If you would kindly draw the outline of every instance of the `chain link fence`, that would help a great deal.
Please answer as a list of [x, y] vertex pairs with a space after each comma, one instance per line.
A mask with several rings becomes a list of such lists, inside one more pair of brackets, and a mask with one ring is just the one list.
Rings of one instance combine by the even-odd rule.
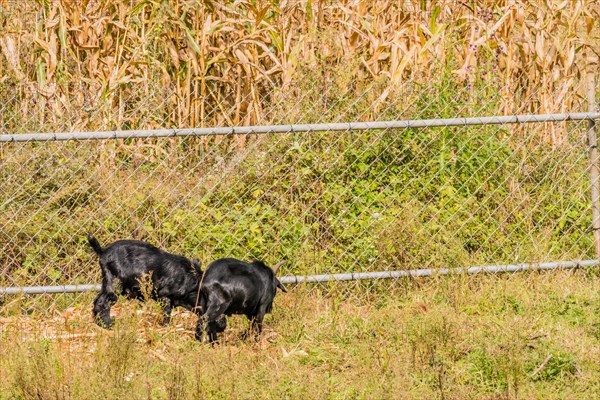
[[[480, 76], [458, 80], [454, 73], [393, 83], [394, 75], [366, 78], [366, 72], [375, 74], [372, 61], [329, 69], [326, 61], [293, 80], [270, 81], [264, 64], [256, 65], [236, 52], [238, 65], [204, 80], [192, 67], [178, 75], [152, 63], [136, 59], [138, 52], [126, 47], [132, 58], [110, 75], [111, 59], [103, 54], [109, 36], [115, 38], [125, 32], [116, 18], [106, 43], [76, 31], [80, 54], [88, 47], [101, 49], [81, 60], [81, 70], [97, 68], [98, 82], [85, 78], [61, 88], [59, 80], [52, 84], [48, 74], [60, 75], [56, 65], [30, 71], [15, 61], [17, 44], [9, 31], [0, 41], [6, 65], [14, 76], [1, 80], [0, 135], [0, 288], [97, 284], [101, 278], [96, 258], [86, 243], [86, 234], [93, 233], [103, 245], [122, 238], [144, 239], [165, 250], [201, 259], [205, 265], [218, 257], [259, 258], [270, 264], [286, 260], [279, 273], [289, 276], [371, 272], [589, 260], [595, 258], [592, 224], [588, 119], [557, 118], [522, 124], [507, 119], [468, 125], [448, 118], [588, 112], [584, 80], [576, 73], [551, 85], [529, 85], [527, 76], [515, 72], [514, 88], [498, 77], [497, 70], [506, 51], [502, 42], [485, 54]], [[33, 33], [41, 21], [56, 30], [56, 39], [49, 38], [40, 56], [52, 61], [52, 46], [65, 40], [61, 28], [67, 3], [41, 11], [29, 4], [33, 18], [23, 22]], [[194, 41], [188, 37], [170, 55], [180, 61], [193, 54]], [[184, 128], [227, 127], [257, 127], [253, 132], [225, 129], [200, 136]], [[443, 119], [435, 123], [366, 126], [359, 123]], [[110, 132], [99, 138], [76, 139], [74, 132]], [[251, 84], [224, 78], [228, 76], [252, 76]], [[79, 294], [60, 299], [62, 306], [75, 303]], [[136, 16], [135, 2], [122, 1], [131, 14]], [[138, 130], [168, 130], [158, 137]], [[20, 78], [36, 74], [38, 82], [21, 82]], [[143, 46], [155, 43], [150, 31]], [[155, 72], [163, 79], [148, 85]], [[101, 30], [91, 18], [82, 22]], [[325, 124], [315, 129], [299, 124]], [[18, 12], [9, 9], [6, 19]], [[179, 83], [188, 82], [188, 93]]]
[[[95, 284], [101, 279], [97, 261], [86, 243], [87, 232], [96, 235], [103, 245], [124, 237], [146, 240], [166, 250], [201, 259], [205, 264], [222, 256], [262, 259], [271, 264], [284, 259], [281, 275], [307, 275], [410, 270], [415, 269], [585, 260], [594, 258], [587, 133], [588, 120], [575, 121], [444, 126], [418, 128], [332, 129], [334, 121], [316, 130], [293, 132], [291, 127], [279, 127], [279, 133], [170, 137], [142, 137], [121, 139], [56, 141], [56, 135], [40, 136], [45, 140], [17, 142], [6, 134], [0, 145], [0, 205], [3, 218], [0, 241], [0, 287]], [[556, 138], [548, 139], [548, 130], [555, 132]], [[389, 109], [399, 105], [390, 101]]]

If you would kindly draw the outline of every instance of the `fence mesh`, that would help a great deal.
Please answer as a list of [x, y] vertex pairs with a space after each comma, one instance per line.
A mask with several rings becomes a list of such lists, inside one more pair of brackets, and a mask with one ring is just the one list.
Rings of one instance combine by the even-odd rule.
[[[0, 152], [0, 202], [3, 214], [0, 286], [19, 286], [98, 283], [100, 278], [96, 260], [86, 243], [86, 233], [94, 233], [104, 245], [121, 238], [143, 239], [170, 251], [209, 261], [222, 256], [263, 259], [272, 264], [285, 258], [281, 274], [298, 275], [586, 259], [593, 258], [589, 175], [586, 137], [587, 121], [564, 123], [376, 130], [235, 136], [17, 143], [2, 143]], [[551, 129], [557, 138], [547, 138]]]
[[[98, 283], [100, 274], [96, 259], [85, 240], [91, 232], [105, 245], [120, 238], [143, 239], [171, 252], [199, 258], [205, 263], [223, 256], [262, 259], [271, 264], [286, 259], [280, 274], [299, 275], [587, 259], [593, 258], [588, 147], [586, 139], [587, 121], [514, 125], [494, 125], [331, 132], [290, 132], [278, 134], [126, 139], [122, 140], [0, 143], [0, 287]], [[351, 65], [328, 69], [325, 61], [310, 73], [272, 83], [254, 64], [256, 84], [224, 82], [227, 73], [240, 77], [253, 65], [238, 54], [238, 70], [227, 68], [203, 82], [196, 72], [151, 84], [141, 78], [163, 71], [158, 66], [138, 60], [134, 50], [121, 75], [110, 75], [110, 59], [102, 53], [81, 60], [82, 69], [97, 67], [102, 85], [84, 79], [65, 86], [39, 81], [23, 83], [17, 78], [37, 73], [13, 62], [11, 49], [16, 47], [9, 30], [0, 42], [11, 76], [1, 80], [0, 133], [88, 131], [218, 126], [348, 122], [588, 111], [581, 75], [571, 75], [568, 81], [537, 87], [526, 82], [531, 78], [515, 71], [514, 86], [508, 86], [496, 73], [507, 50], [501, 43], [482, 51], [479, 75], [458, 82], [454, 73], [431, 74], [429, 80], [393, 82], [393, 76], [365, 77], [374, 68]], [[64, 8], [28, 9], [33, 18], [18, 22], [33, 30], [41, 21], [59, 29]], [[175, 51], [183, 59], [194, 44], [191, 39]], [[157, 46], [158, 36], [148, 36], [145, 44]], [[185, 94], [179, 84], [185, 79], [191, 82]], [[14, 17], [16, 11], [8, 9], [2, 17]], [[63, 40], [58, 29], [53, 42]]]

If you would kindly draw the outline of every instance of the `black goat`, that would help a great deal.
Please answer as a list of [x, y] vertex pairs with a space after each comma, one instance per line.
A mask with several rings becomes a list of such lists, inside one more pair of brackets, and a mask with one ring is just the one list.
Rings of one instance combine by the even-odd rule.
[[[102, 282], [101, 291], [94, 301], [93, 314], [96, 323], [107, 328], [111, 326], [110, 312], [111, 306], [118, 299], [113, 289], [113, 280], [116, 278], [120, 280], [123, 292], [127, 297], [144, 300], [140, 279], [149, 274], [152, 285], [151, 297], [164, 302], [164, 313], [163, 324], [167, 324], [170, 320], [170, 315], [173, 307], [181, 306], [200, 315], [200, 309], [197, 305], [198, 297], [199, 281], [202, 274], [200, 261], [196, 259], [191, 261], [183, 256], [166, 252], [146, 242], [135, 240], [121, 240], [115, 242], [103, 249], [99, 243], [92, 235], [88, 235], [88, 243], [99, 256], [102, 273]], [[224, 331], [226, 322], [224, 317], [215, 324], [220, 331]]]
[[270, 313], [277, 288], [287, 293], [286, 289], [275, 276], [275, 272], [279, 264], [272, 269], [260, 261], [248, 263], [232, 258], [224, 258], [212, 262], [207, 268], [202, 279], [200, 298], [200, 306], [202, 310], [203, 316], [199, 318], [196, 333], [196, 339], [201, 340], [205, 325], [210, 342], [214, 342], [217, 338], [217, 333], [223, 331], [225, 326], [223, 315], [244, 314], [250, 321], [249, 331], [255, 328], [258, 336], [262, 330], [263, 319], [266, 313]]

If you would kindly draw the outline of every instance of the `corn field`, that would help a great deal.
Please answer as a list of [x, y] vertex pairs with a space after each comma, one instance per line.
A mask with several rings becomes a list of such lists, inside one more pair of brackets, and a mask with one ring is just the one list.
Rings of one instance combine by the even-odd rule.
[[[572, 110], [579, 93], [578, 81], [586, 69], [586, 54], [598, 51], [600, 5], [593, 1], [544, 1], [524, 3], [514, 1], [459, 3], [448, 1], [310, 1], [106, 0], [42, 0], [4, 1], [0, 13], [2, 30], [0, 71], [3, 105], [0, 128], [5, 132], [48, 131], [253, 125], [286, 122], [315, 121], [316, 115], [302, 115], [324, 89], [332, 97], [357, 97], [368, 91], [369, 110], [359, 115], [362, 120], [378, 119], [390, 99], [404, 95], [406, 103], [415, 101], [416, 88], [444, 76], [471, 96], [465, 103], [476, 102], [474, 87], [483, 83], [498, 90], [503, 101], [494, 108], [493, 114], [546, 113]], [[320, 119], [352, 119], [334, 107], [327, 107], [318, 113]], [[419, 118], [419, 110], [400, 110], [403, 118]], [[245, 138], [236, 138], [233, 144], [243, 146]], [[306, 92], [317, 85], [316, 93]]]

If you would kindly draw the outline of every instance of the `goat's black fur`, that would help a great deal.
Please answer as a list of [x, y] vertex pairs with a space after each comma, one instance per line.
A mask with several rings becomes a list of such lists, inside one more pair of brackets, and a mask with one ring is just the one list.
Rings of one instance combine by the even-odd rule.
[[[197, 305], [199, 284], [199, 280], [202, 274], [200, 261], [196, 259], [191, 261], [183, 256], [166, 252], [146, 242], [135, 240], [124, 240], [116, 241], [104, 249], [92, 235], [88, 235], [88, 243], [99, 256], [102, 273], [102, 283], [101, 290], [94, 302], [93, 315], [97, 324], [109, 328], [111, 324], [110, 313], [111, 305], [115, 303], [117, 298], [113, 288], [113, 279], [119, 279], [123, 293], [130, 298], [145, 300], [139, 279], [150, 273], [151, 293], [152, 298], [162, 301], [164, 305], [164, 314], [163, 323], [168, 324], [173, 307], [181, 306], [200, 315], [200, 309]], [[224, 330], [225, 317], [221, 319], [219, 329]]]
[[276, 277], [273, 270], [260, 261], [248, 263], [232, 258], [224, 258], [212, 262], [207, 268], [202, 279], [200, 299], [200, 306], [203, 311], [203, 316], [199, 318], [196, 333], [197, 339], [201, 340], [204, 329], [206, 330], [211, 343], [217, 339], [217, 333], [224, 331], [223, 315], [244, 314], [250, 321], [250, 330], [255, 330], [257, 335], [261, 333], [264, 315], [272, 311], [272, 304], [278, 287], [286, 293], [286, 289]]

